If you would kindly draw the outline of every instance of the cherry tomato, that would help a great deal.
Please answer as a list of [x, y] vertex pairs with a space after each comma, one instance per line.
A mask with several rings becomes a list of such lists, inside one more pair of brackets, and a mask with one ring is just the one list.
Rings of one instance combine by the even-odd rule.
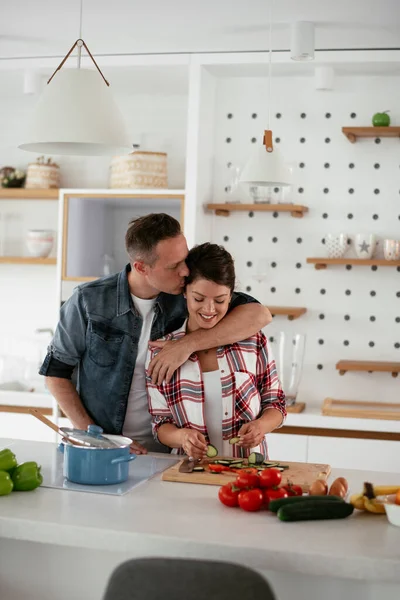
[[238, 498], [240, 491], [239, 489], [235, 488], [234, 483], [230, 482], [219, 489], [218, 495], [220, 502], [226, 506], [235, 507], [239, 505]]
[[278, 469], [270, 468], [261, 471], [260, 476], [260, 483], [261, 487], [265, 488], [269, 488], [276, 487], [281, 483], [282, 477], [281, 473]]
[[286, 491], [289, 497], [290, 496], [301, 496], [303, 495], [303, 491], [301, 487], [301, 486], [289, 483], [283, 487]]
[[286, 498], [288, 495], [285, 489], [281, 487], [282, 488], [268, 488], [264, 490], [264, 503], [266, 507], [268, 507], [270, 501], [275, 499], [282, 498]]
[[243, 469], [240, 469], [241, 474], [242, 473], [246, 473], [258, 475], [258, 470], [256, 468], [252, 467], [248, 467]]
[[237, 477], [235, 482], [235, 486], [241, 489], [256, 488], [260, 488], [260, 481], [258, 475], [250, 473], [242, 472]]
[[215, 464], [209, 464], [208, 466], [209, 470], [216, 473], [220, 473], [226, 471], [230, 471], [229, 467], [224, 465]]
[[243, 510], [251, 512], [260, 510], [263, 504], [263, 492], [259, 489], [252, 489], [250, 490], [242, 490], [239, 494], [238, 501], [240, 506]]

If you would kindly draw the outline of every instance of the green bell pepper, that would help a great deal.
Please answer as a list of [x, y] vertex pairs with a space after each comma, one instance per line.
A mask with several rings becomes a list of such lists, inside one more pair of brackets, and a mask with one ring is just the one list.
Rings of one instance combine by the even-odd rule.
[[43, 481], [43, 477], [40, 472], [41, 468], [36, 462], [30, 461], [32, 462], [26, 462], [18, 465], [12, 473], [12, 479], [14, 486], [14, 491], [30, 491], [35, 489], [40, 486]]
[[0, 471], [0, 496], [6, 495], [10, 494], [13, 489], [13, 482], [11, 478], [9, 473], [6, 471]]
[[7, 448], [0, 451], [0, 471], [10, 471], [16, 467], [17, 465], [17, 460], [15, 454], [9, 449]]

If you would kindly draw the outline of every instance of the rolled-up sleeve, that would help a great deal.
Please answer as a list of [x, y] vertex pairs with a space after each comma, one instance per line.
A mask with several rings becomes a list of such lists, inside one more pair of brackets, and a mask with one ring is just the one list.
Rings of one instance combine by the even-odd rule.
[[53, 339], [48, 348], [47, 354], [39, 372], [42, 375], [48, 375], [51, 370], [51, 364], [53, 360], [74, 367], [79, 363], [86, 349], [86, 335], [88, 319], [83, 300], [81, 291], [78, 287], [69, 300], [62, 305], [60, 312], [60, 319], [55, 332]]
[[158, 431], [161, 426], [165, 424], [175, 424], [175, 422], [166, 398], [163, 392], [163, 386], [158, 386], [152, 382], [151, 378], [148, 373], [148, 366], [152, 358], [160, 351], [156, 349], [154, 350], [149, 350], [146, 361], [146, 384], [148, 400], [148, 406], [149, 412], [152, 418], [152, 429], [153, 435], [156, 441], [160, 441], [158, 438]]
[[258, 332], [258, 338], [257, 376], [257, 385], [261, 398], [261, 404], [262, 412], [272, 408], [281, 412], [282, 416], [282, 421], [279, 427], [283, 425], [287, 415], [285, 398], [285, 394], [282, 388], [278, 375], [275, 361], [266, 337], [262, 332]]

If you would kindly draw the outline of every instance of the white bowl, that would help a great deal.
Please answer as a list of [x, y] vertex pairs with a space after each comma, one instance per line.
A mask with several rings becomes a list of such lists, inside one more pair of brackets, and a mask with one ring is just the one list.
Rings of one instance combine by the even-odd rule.
[[387, 501], [384, 505], [387, 517], [390, 523], [396, 526], [400, 527], [400, 505], [396, 504], [392, 501]]
[[49, 256], [52, 249], [54, 240], [53, 239], [43, 240], [33, 240], [27, 239], [26, 242], [27, 249], [31, 256], [40, 258], [39, 257], [43, 258]]

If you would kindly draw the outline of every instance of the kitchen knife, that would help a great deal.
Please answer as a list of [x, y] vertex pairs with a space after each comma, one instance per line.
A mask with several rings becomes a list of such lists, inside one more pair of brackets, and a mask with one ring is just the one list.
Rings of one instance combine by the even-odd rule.
[[182, 462], [179, 468], [179, 472], [182, 473], [191, 473], [196, 465], [196, 461], [187, 458], [182, 461]]

